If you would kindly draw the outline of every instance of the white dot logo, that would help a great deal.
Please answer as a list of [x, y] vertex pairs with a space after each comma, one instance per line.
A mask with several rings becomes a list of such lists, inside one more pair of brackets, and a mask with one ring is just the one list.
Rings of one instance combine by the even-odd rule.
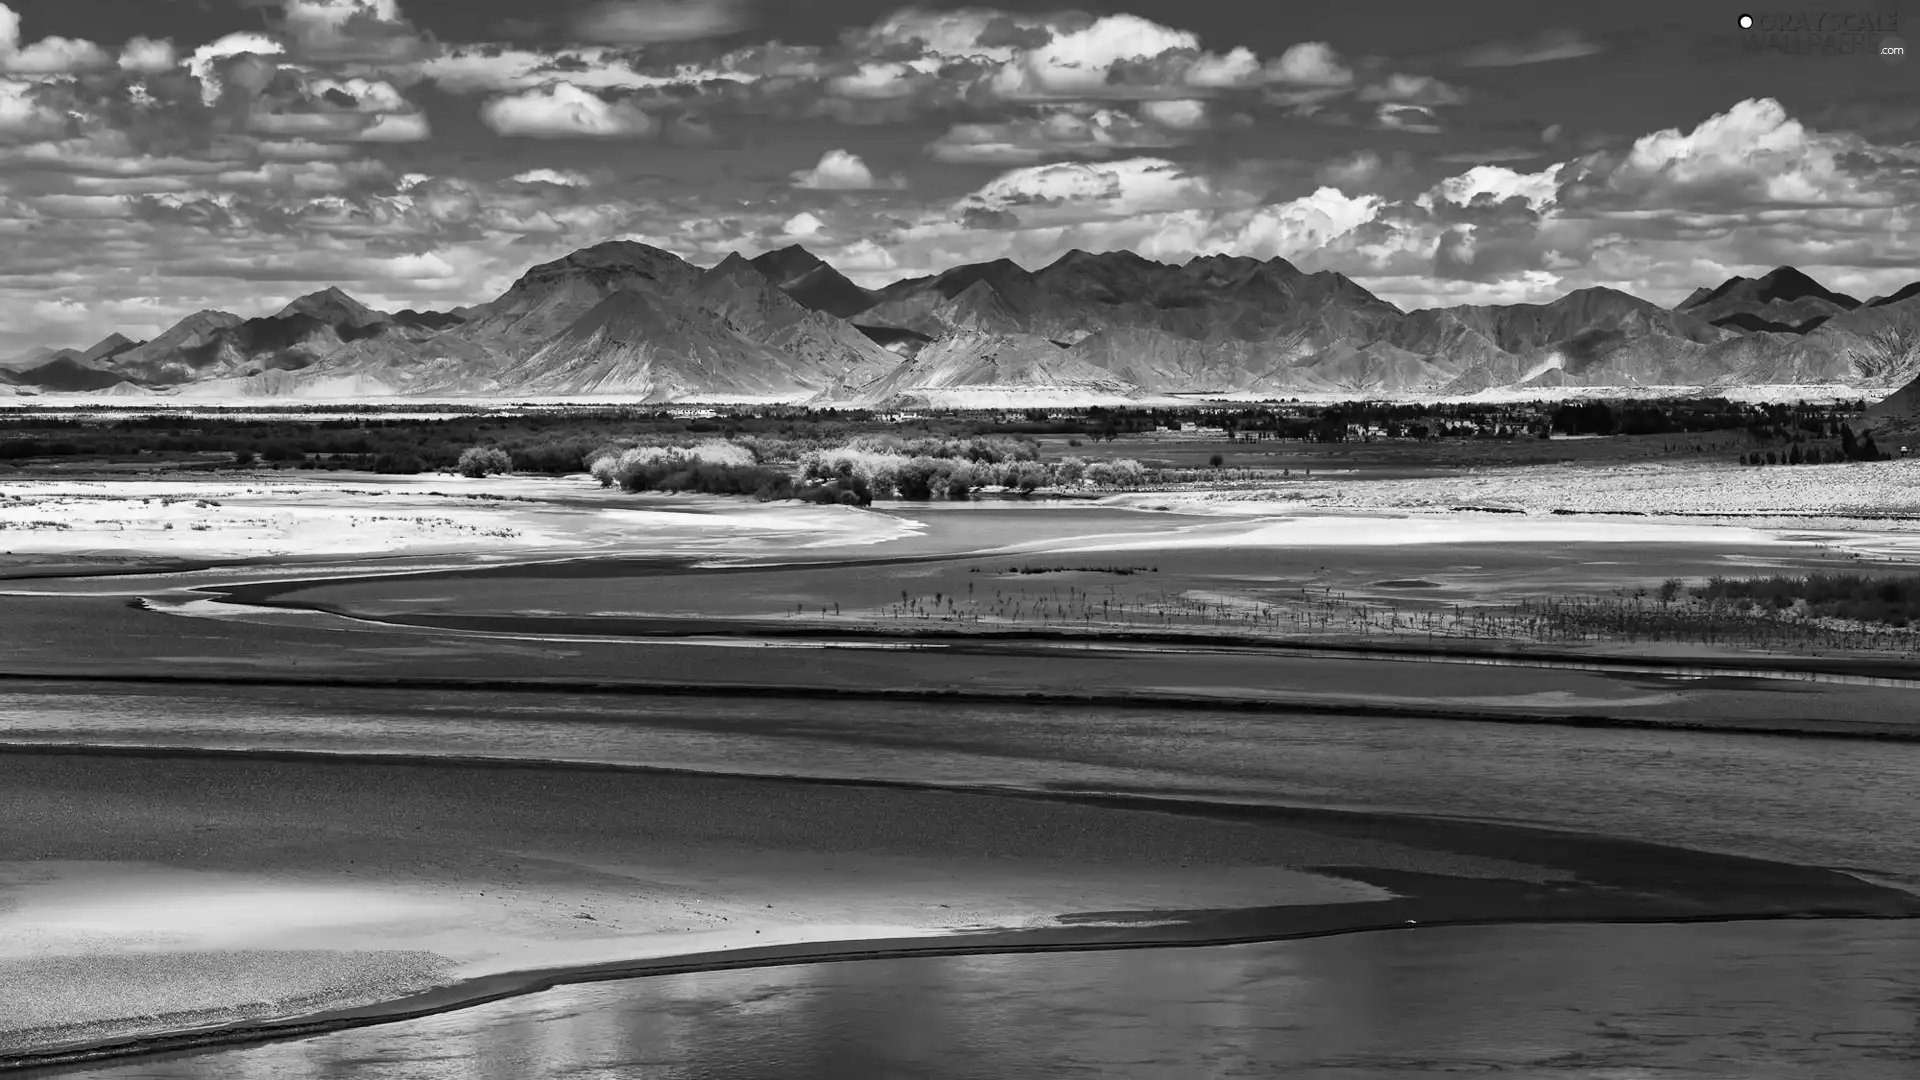
[[1738, 19], [1738, 25], [1743, 29], [1751, 29], [1755, 21], [1753, 16], [1749, 14], [1741, 14]]

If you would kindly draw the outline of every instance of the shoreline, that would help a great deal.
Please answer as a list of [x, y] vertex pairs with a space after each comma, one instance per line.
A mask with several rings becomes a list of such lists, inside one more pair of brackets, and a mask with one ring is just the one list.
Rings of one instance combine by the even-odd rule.
[[1385, 918], [1378, 923], [1206, 936], [1209, 928], [1231, 926], [1274, 909], [1243, 909], [1211, 913], [1216, 919], [1179, 924], [1194, 936], [1135, 939], [1099, 936], [1074, 928], [953, 933], [934, 940], [978, 936], [981, 944], [909, 944], [930, 939], [897, 938], [730, 950], [483, 976], [387, 1003], [310, 1014], [281, 1021], [199, 1029], [132, 1040], [72, 1046], [0, 1057], [0, 1073], [40, 1075], [73, 1066], [130, 1061], [298, 1039], [429, 1018], [564, 986], [723, 971], [851, 962], [964, 956], [1094, 952], [1165, 948], [1224, 947], [1436, 928], [1596, 925], [1688, 925], [1756, 922], [1920, 919], [1920, 912], [1897, 914], [1855, 914], [1770, 912], [1696, 915], [1543, 915], [1531, 917]]

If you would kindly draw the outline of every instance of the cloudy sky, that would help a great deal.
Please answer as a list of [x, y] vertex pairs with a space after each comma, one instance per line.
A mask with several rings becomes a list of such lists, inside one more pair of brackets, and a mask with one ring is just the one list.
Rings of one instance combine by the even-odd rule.
[[1132, 0], [1122, 4], [899, 7], [881, 0], [5, 0], [0, 19], [0, 356], [37, 344], [86, 346], [113, 330], [144, 338], [203, 306], [261, 315], [301, 293], [337, 283], [376, 307], [448, 307], [490, 299], [529, 265], [608, 238], [642, 239], [702, 263], [800, 242], [868, 285], [1002, 256], [1036, 269], [1071, 249], [1130, 249], [1168, 262], [1223, 251], [1340, 270], [1402, 307], [1542, 300], [1598, 283], [1671, 304], [1696, 286], [1790, 262], [1864, 299], [1920, 277], [1920, 63], [1887, 64], [1867, 55], [1753, 56], [1741, 51], [1740, 0], [1406, 0]]

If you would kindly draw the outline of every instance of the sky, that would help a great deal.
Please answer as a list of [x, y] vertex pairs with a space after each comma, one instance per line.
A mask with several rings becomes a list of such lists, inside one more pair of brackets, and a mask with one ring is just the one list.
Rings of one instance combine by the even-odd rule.
[[[0, 357], [38, 345], [84, 347], [114, 331], [145, 339], [200, 308], [266, 315], [302, 293], [336, 284], [376, 308], [444, 309], [492, 299], [529, 266], [611, 238], [645, 241], [702, 264], [800, 243], [868, 286], [1004, 256], [1035, 270], [1071, 250], [1130, 250], [1168, 263], [1223, 252], [1340, 271], [1402, 308], [1548, 301], [1579, 287], [1608, 286], [1671, 305], [1699, 286], [1789, 263], [1865, 300], [1920, 278], [1920, 60], [1881, 61], [1878, 31], [1898, 9], [1794, 6], [1846, 32], [1831, 55], [1747, 52], [1742, 13], [1775, 27], [1784, 16], [1747, 0], [1421, 0], [1130, 0], [1114, 4], [902, 7], [882, 0], [5, 0], [0, 5]], [[1920, 8], [1893, 29], [1920, 43]]]

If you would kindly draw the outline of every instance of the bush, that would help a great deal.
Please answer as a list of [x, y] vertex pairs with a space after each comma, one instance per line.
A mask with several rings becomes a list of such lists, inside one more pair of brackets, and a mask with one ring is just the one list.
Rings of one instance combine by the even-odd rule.
[[374, 472], [385, 474], [416, 474], [426, 471], [426, 465], [419, 455], [405, 451], [397, 453], [383, 453], [374, 458], [372, 468]]
[[514, 470], [513, 460], [507, 452], [497, 447], [469, 447], [460, 454], [456, 467], [460, 475], [471, 478], [479, 478], [498, 473], [508, 473]]
[[239, 467], [250, 467], [256, 462], [256, 453], [250, 449], [244, 449], [234, 453], [234, 464]]
[[1213, 468], [1221, 468], [1224, 463], [1224, 456], [1218, 453], [1210, 455], [1208, 462], [1209, 466]]

